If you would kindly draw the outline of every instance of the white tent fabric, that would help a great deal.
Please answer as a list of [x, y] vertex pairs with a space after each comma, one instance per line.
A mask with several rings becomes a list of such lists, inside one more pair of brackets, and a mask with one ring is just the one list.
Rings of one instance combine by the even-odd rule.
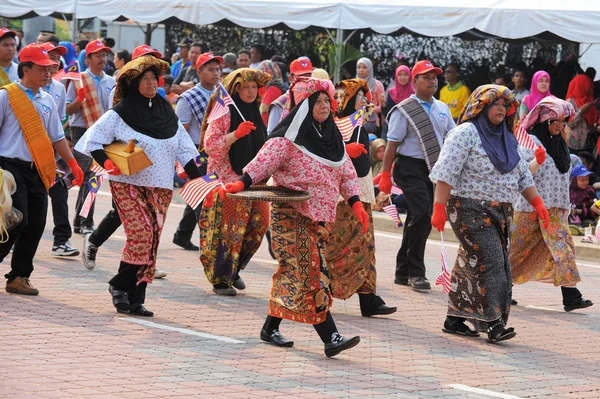
[[426, 36], [446, 36], [477, 29], [485, 33], [511, 39], [533, 36], [546, 31], [575, 42], [600, 43], [600, 31], [597, 27], [600, 14], [600, 0], [483, 0], [477, 1], [457, 0], [449, 1], [423, 0], [378, 0], [371, 2], [360, 0], [70, 0], [54, 0], [50, 2], [39, 0], [3, 0], [0, 15], [8, 17], [22, 16], [33, 11], [39, 15], [48, 15], [54, 12], [69, 14], [76, 13], [78, 19], [96, 17], [105, 20], [113, 20], [121, 16], [143, 23], [159, 22], [172, 17], [195, 24], [210, 24], [225, 20], [250, 28], [263, 28], [283, 23], [294, 29], [302, 29], [311, 26], [348, 30], [361, 29], [371, 29], [380, 33], [390, 33], [404, 28]]

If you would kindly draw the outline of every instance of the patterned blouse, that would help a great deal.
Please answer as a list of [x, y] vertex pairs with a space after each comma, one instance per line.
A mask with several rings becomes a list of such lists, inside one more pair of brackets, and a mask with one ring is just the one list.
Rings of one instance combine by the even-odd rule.
[[136, 140], [136, 146], [141, 147], [152, 163], [150, 167], [130, 176], [123, 174], [116, 176], [108, 175], [108, 180], [131, 184], [136, 186], [155, 187], [173, 189], [173, 178], [175, 171], [175, 160], [183, 166], [200, 154], [187, 132], [180, 123], [177, 133], [169, 139], [155, 139], [132, 129], [115, 111], [109, 110], [93, 125], [89, 128], [77, 144], [74, 149], [91, 157], [91, 151], [101, 150], [106, 145], [119, 141], [127, 143], [131, 139]]
[[269, 139], [256, 156], [244, 169], [254, 182], [265, 180], [272, 175], [274, 184], [296, 190], [308, 191], [313, 195], [309, 201], [290, 203], [298, 212], [314, 221], [335, 223], [336, 209], [340, 193], [347, 200], [352, 197], [360, 195], [358, 178], [351, 160], [348, 156], [342, 166], [336, 169], [325, 165], [317, 161], [300, 151], [292, 142], [285, 138], [280, 137]]
[[231, 121], [231, 115], [227, 111], [223, 116], [215, 120], [209, 124], [204, 137], [204, 148], [208, 156], [208, 173], [216, 172], [223, 184], [232, 183], [240, 179], [241, 176], [235, 173], [231, 165], [229, 158], [229, 147], [225, 146], [226, 137], [229, 132]]
[[[546, 208], [558, 208], [570, 210], [569, 188], [570, 180], [570, 170], [562, 175], [555, 165], [554, 161], [549, 155], [547, 158], [533, 177], [537, 190], [544, 202]], [[534, 208], [521, 196], [515, 206], [515, 211], [526, 212], [534, 212]], [[522, 147], [521, 152], [522, 157], [529, 164], [535, 157], [533, 150]], [[543, 146], [537, 137], [530, 135], [536, 146]]]
[[510, 173], [502, 174], [493, 166], [484, 149], [475, 126], [471, 122], [466, 122], [451, 130], [448, 134], [441, 150], [440, 156], [429, 176], [432, 182], [442, 181], [452, 186], [451, 194], [467, 198], [510, 203], [516, 203], [522, 191], [529, 187], [534, 186], [534, 182], [526, 161], [522, 159]]

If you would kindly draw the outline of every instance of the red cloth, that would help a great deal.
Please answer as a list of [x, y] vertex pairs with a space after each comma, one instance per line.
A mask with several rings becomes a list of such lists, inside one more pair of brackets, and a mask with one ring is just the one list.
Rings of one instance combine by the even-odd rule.
[[[568, 91], [565, 98], [567, 100], [573, 97], [579, 109], [586, 104], [594, 101], [593, 90], [593, 82], [586, 74], [580, 74], [571, 80], [568, 87]], [[598, 119], [598, 115], [594, 105], [593, 104], [585, 114], [585, 118], [589, 126], [593, 126]]]
[[269, 87], [264, 95], [262, 100], [261, 109], [262, 113], [261, 114], [266, 127], [268, 123], [268, 110], [272, 102], [278, 99], [284, 92], [277, 86], [274, 85]]

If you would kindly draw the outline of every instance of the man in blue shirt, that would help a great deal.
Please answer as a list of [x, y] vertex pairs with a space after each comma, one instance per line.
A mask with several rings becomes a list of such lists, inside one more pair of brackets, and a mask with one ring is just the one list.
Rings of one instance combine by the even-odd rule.
[[176, 78], [178, 77], [182, 69], [189, 67], [191, 63], [188, 57], [190, 46], [192, 42], [191, 38], [187, 38], [178, 43], [177, 45], [179, 49], [179, 60], [174, 63], [171, 67], [171, 75]]

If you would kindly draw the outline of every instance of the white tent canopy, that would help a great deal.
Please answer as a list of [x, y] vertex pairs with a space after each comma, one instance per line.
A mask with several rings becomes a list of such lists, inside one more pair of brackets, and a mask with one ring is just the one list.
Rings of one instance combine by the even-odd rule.
[[370, 29], [380, 33], [390, 33], [403, 29], [427, 36], [445, 36], [457, 34], [475, 29], [487, 34], [510, 39], [530, 37], [547, 31], [573, 42], [600, 43], [600, 30], [597, 23], [600, 18], [600, 0], [527, 0], [486, 0], [476, 1], [456, 0], [452, 2], [429, 0], [377, 0], [375, 4], [360, 0], [123, 0], [54, 0], [50, 2], [37, 0], [3, 0], [1, 15], [7, 17], [17, 17], [34, 13], [38, 15], [49, 15], [53, 13], [76, 14], [77, 18], [88, 18], [97, 17], [103, 20], [114, 20], [122, 16], [143, 23], [152, 23], [174, 18], [194, 24], [213, 24], [223, 20], [248, 28], [264, 28], [282, 23], [294, 29], [302, 29], [312, 26], [343, 30]]

